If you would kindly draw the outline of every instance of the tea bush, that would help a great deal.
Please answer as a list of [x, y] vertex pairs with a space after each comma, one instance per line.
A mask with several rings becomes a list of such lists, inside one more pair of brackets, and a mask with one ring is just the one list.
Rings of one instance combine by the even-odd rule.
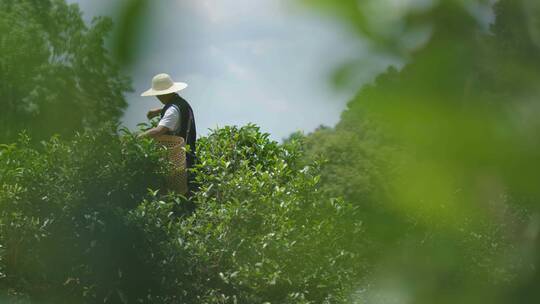
[[249, 125], [242, 128], [230, 127], [216, 130], [206, 138], [200, 139], [198, 147], [199, 164], [196, 169], [198, 182], [201, 186], [195, 198], [197, 208], [194, 214], [183, 223], [185, 229], [185, 246], [196, 253], [199, 271], [204, 270], [206, 282], [201, 297], [209, 302], [274, 303], [317, 303], [344, 300], [345, 291], [353, 276], [361, 272], [362, 264], [358, 263], [360, 248], [364, 242], [361, 238], [362, 223], [354, 220], [359, 210], [340, 199], [325, 197], [319, 190], [320, 185], [319, 164], [315, 162], [307, 165], [302, 164], [300, 143], [294, 141], [281, 145], [268, 139], [268, 134], [261, 133], [255, 125]]
[[38, 148], [31, 147], [29, 138], [22, 133], [18, 142], [10, 145], [3, 145], [0, 151], [0, 215], [1, 273], [0, 288], [5, 295], [22, 292], [38, 302], [67, 303], [76, 302], [82, 297], [87, 302], [99, 302], [114, 297], [139, 297], [146, 291], [140, 286], [151, 287], [153, 266], [145, 256], [152, 249], [141, 236], [137, 226], [129, 222], [128, 211], [138, 206], [148, 192], [147, 188], [157, 189], [161, 186], [166, 167], [161, 163], [162, 153], [150, 140], [138, 140], [127, 131], [120, 138], [113, 126], [95, 131], [79, 134], [69, 141], [63, 141], [55, 137]]
[[33, 149], [24, 133], [16, 144], [2, 146], [0, 155], [1, 181], [0, 204], [0, 294], [12, 301], [29, 299], [41, 303], [322, 303], [344, 302], [365, 266], [361, 252], [366, 243], [362, 238], [363, 224], [357, 220], [360, 210], [342, 199], [329, 197], [320, 191], [320, 164], [316, 161], [306, 164], [302, 157], [301, 143], [293, 140], [281, 145], [272, 141], [253, 124], [243, 127], [227, 127], [211, 131], [210, 135], [199, 140], [197, 149], [200, 162], [193, 170], [200, 188], [190, 200], [162, 189], [163, 178], [167, 173], [162, 151], [150, 140], [138, 140], [128, 131], [119, 136], [115, 127], [85, 132], [68, 141], [54, 138]]

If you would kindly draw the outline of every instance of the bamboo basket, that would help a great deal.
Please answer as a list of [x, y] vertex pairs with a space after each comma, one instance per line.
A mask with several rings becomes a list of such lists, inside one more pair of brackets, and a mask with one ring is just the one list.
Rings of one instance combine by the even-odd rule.
[[187, 182], [186, 159], [185, 142], [182, 137], [169, 135], [161, 135], [156, 137], [156, 141], [167, 149], [167, 155], [169, 160], [173, 166], [173, 168], [166, 180], [167, 188], [183, 195], [187, 194], [188, 188]]

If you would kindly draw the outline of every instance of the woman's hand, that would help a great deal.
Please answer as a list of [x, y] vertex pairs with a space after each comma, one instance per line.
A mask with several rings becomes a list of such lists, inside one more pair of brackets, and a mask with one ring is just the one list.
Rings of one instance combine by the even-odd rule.
[[148, 119], [152, 119], [152, 118], [157, 116], [160, 115], [161, 111], [161, 109], [157, 108], [158, 109], [153, 109], [147, 112], [147, 117]]
[[137, 138], [141, 138], [150, 137], [154, 138], [158, 136], [163, 135], [170, 131], [167, 127], [161, 126], [157, 126], [137, 135]]

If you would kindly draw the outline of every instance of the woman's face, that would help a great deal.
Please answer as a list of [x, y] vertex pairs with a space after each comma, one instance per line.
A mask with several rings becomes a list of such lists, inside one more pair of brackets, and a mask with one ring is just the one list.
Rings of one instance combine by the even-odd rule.
[[163, 104], [165, 104], [171, 100], [174, 95], [174, 93], [169, 93], [171, 94], [159, 95], [157, 97]]

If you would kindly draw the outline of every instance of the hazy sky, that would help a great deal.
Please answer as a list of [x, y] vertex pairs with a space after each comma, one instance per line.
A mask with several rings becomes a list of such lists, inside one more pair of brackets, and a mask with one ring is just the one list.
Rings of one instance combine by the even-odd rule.
[[[198, 133], [204, 135], [209, 128], [233, 124], [240, 125], [253, 122], [261, 126], [262, 130], [271, 134], [273, 139], [280, 139], [297, 130], [311, 131], [320, 124], [335, 125], [347, 101], [356, 91], [352, 88], [335, 91], [328, 81], [333, 69], [346, 61], [360, 56], [365, 58], [365, 68], [357, 81], [366, 82], [388, 66], [389, 60], [370, 53], [366, 45], [335, 22], [312, 11], [289, 4], [293, 1], [277, 0], [150, 0], [152, 21], [138, 38], [144, 47], [143, 55], [139, 57], [134, 68], [130, 72], [135, 92], [127, 95], [129, 105], [123, 121], [129, 127], [133, 127], [139, 122], [144, 121], [147, 110], [160, 105], [154, 98], [143, 98], [138, 95], [150, 86], [151, 79], [156, 73], [164, 72], [170, 74], [175, 80], [188, 83], [189, 87], [180, 93], [190, 102], [195, 111]], [[110, 0], [68, 0], [79, 3], [87, 21], [96, 15], [111, 15]]]

